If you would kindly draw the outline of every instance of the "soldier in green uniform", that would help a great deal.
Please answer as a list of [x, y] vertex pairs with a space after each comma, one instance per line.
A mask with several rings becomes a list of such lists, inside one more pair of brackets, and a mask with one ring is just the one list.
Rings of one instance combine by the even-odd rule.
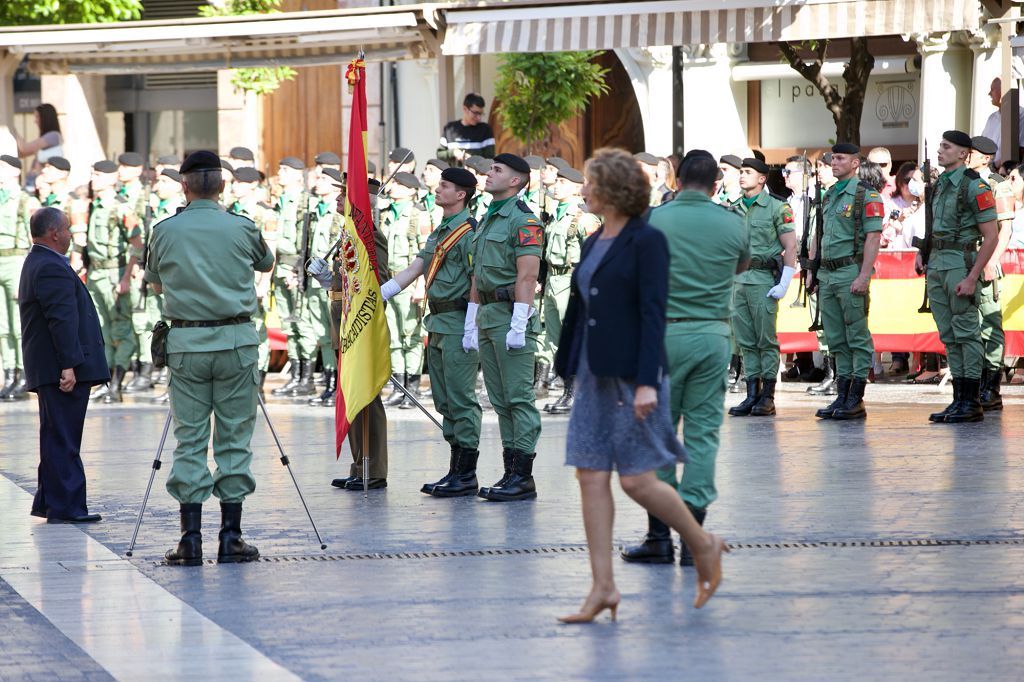
[[428, 160], [423, 169], [422, 176], [422, 183], [425, 188], [422, 192], [420, 198], [425, 211], [429, 214], [431, 222], [431, 232], [439, 225], [443, 218], [443, 209], [436, 202], [436, 194], [443, 171], [449, 168], [449, 164], [439, 159], [433, 158]]
[[[585, 210], [580, 192], [584, 178], [580, 171], [565, 165], [559, 168], [551, 192], [556, 203], [544, 229], [545, 245], [544, 257], [547, 271], [542, 304], [544, 331], [543, 342], [537, 357], [534, 380], [534, 390], [547, 392], [549, 371], [552, 366], [569, 298], [572, 271], [579, 262], [583, 241], [600, 226], [598, 218]], [[573, 392], [572, 379], [568, 378], [564, 383], [563, 396], [544, 407], [545, 411], [555, 414], [567, 414], [571, 409]]]
[[[315, 278], [310, 278], [306, 299], [306, 312], [303, 317], [308, 320], [313, 335], [317, 340], [317, 348], [326, 377], [326, 387], [319, 395], [309, 399], [308, 404], [312, 406], [332, 406], [337, 386], [337, 362], [332, 343], [330, 314], [329, 285], [325, 286]], [[314, 205], [311, 223], [310, 254], [325, 254], [339, 236], [344, 218], [336, 209], [344, 177], [338, 169], [328, 167], [321, 171], [312, 191], [318, 202]]]
[[733, 333], [742, 355], [747, 387], [747, 398], [729, 410], [731, 416], [770, 416], [776, 413], [774, 398], [780, 355], [776, 327], [778, 303], [785, 295], [796, 271], [796, 241], [793, 212], [787, 201], [770, 193], [765, 186], [769, 169], [766, 163], [756, 158], [742, 160], [739, 182], [744, 196], [732, 205], [743, 213], [750, 236], [751, 261], [749, 270], [737, 276], [734, 291]]
[[487, 175], [494, 161], [478, 156], [469, 156], [464, 163], [464, 167], [473, 172], [477, 179], [477, 190], [470, 204], [471, 215], [479, 224], [492, 200], [492, 195], [486, 190]]
[[241, 146], [230, 148], [228, 155], [228, 161], [232, 166], [234, 170], [248, 167], [255, 168], [255, 160], [253, 151], [247, 147]]
[[465, 168], [448, 168], [443, 171], [437, 190], [437, 202], [444, 212], [444, 218], [412, 263], [381, 287], [382, 296], [388, 301], [422, 275], [425, 279], [429, 313], [424, 323], [429, 333], [428, 350], [428, 368], [435, 407], [442, 416], [444, 437], [451, 449], [449, 471], [439, 481], [423, 485], [422, 492], [439, 497], [474, 495], [478, 492], [476, 472], [481, 424], [481, 409], [475, 398], [475, 381], [479, 358], [475, 350], [463, 351], [462, 343], [471, 279], [470, 254], [475, 224], [469, 214], [468, 204], [475, 190], [476, 178]]
[[[737, 210], [712, 203], [717, 166], [713, 155], [702, 150], [693, 150], [684, 157], [679, 170], [680, 191], [674, 199], [651, 212], [649, 223], [666, 234], [670, 257], [666, 342], [671, 391], [671, 413], [674, 425], [682, 419], [687, 458], [681, 479], [677, 479], [675, 467], [660, 470], [657, 477], [675, 487], [697, 521], [703, 526], [708, 507], [717, 497], [714, 476], [723, 414], [728, 358], [731, 352], [730, 317], [735, 274], [745, 271], [750, 259], [750, 235]], [[642, 544], [622, 550], [625, 561], [647, 563], [672, 563], [674, 556], [669, 526], [648, 514], [649, 529]], [[693, 565], [683, 542], [681, 565]]]
[[284, 385], [271, 391], [272, 395], [279, 396], [289, 395], [305, 378], [311, 379], [313, 368], [307, 366], [306, 358], [312, 356], [313, 348], [300, 347], [301, 333], [298, 322], [300, 297], [298, 289], [299, 281], [298, 259], [303, 225], [308, 207], [308, 201], [304, 185], [304, 164], [299, 158], [288, 156], [280, 160], [277, 177], [280, 188], [280, 194], [275, 205], [275, 221], [277, 228], [276, 254], [277, 258], [273, 279], [274, 301], [283, 332], [287, 339], [287, 351], [290, 362], [291, 378]]
[[977, 172], [989, 185], [993, 192], [997, 214], [998, 231], [996, 248], [990, 260], [985, 266], [977, 291], [981, 338], [984, 349], [984, 362], [981, 380], [980, 404], [984, 411], [1002, 410], [1000, 387], [1003, 370], [1005, 338], [1000, 300], [1000, 280], [1003, 275], [1000, 263], [1009, 243], [1015, 211], [1012, 188], [1009, 183], [990, 169], [991, 160], [997, 151], [997, 145], [989, 138], [978, 136], [972, 138], [972, 150], [968, 158], [968, 167]]
[[[147, 232], [152, 223], [147, 218], [150, 193], [142, 178], [145, 168], [144, 158], [136, 152], [126, 152], [118, 156], [118, 184], [117, 199], [122, 202], [126, 221], [138, 225], [138, 233], [143, 244], [143, 251], [137, 257], [137, 265], [142, 267]], [[141, 267], [133, 267], [127, 274], [129, 278], [129, 320], [127, 326], [118, 325], [118, 329], [125, 330], [117, 335], [124, 343], [123, 334], [132, 336], [129, 342], [136, 352], [127, 368], [135, 372], [134, 380], [124, 387], [124, 392], [133, 392], [132, 385], [137, 390], [152, 388], [151, 367], [142, 367], [149, 352], [146, 330], [148, 320], [141, 297], [142, 278], [143, 274]]]
[[142, 175], [144, 171], [144, 160], [140, 154], [133, 152], [127, 152], [118, 156], [118, 196], [123, 198], [128, 207], [140, 218], [144, 214], [148, 199], [148, 193], [145, 185], [142, 181]]
[[521, 198], [535, 215], [542, 217], [544, 206], [545, 189], [541, 181], [542, 170], [546, 164], [545, 160], [541, 157], [536, 155], [529, 155], [524, 158], [530, 168], [530, 176], [528, 186], [522, 193]]
[[945, 131], [937, 153], [938, 164], [945, 169], [935, 184], [932, 196], [933, 228], [927, 262], [919, 252], [916, 264], [919, 272], [927, 270], [927, 290], [933, 316], [946, 351], [954, 388], [954, 401], [944, 410], [929, 416], [930, 421], [952, 423], [983, 420], [984, 416], [980, 403], [980, 385], [985, 356], [981, 335], [978, 291], [979, 279], [995, 253], [998, 240], [997, 215], [994, 195], [986, 182], [964, 165], [971, 147], [971, 138], [961, 130]]
[[32, 203], [30, 195], [22, 190], [20, 182], [22, 167], [21, 159], [3, 154], [0, 158], [0, 363], [4, 371], [4, 382], [0, 394], [0, 399], [9, 401], [26, 399], [27, 395], [22, 360], [20, 315], [17, 299], [22, 267], [31, 243], [29, 224]]
[[540, 327], [533, 305], [543, 250], [543, 230], [539, 220], [517, 196], [528, 181], [530, 167], [522, 158], [511, 154], [498, 154], [488, 174], [486, 188], [494, 197], [473, 238], [473, 283], [463, 342], [464, 349], [479, 349], [487, 391], [498, 417], [503, 449], [504, 474], [494, 486], [481, 488], [479, 496], [492, 501], [507, 501], [534, 498], [536, 493], [532, 471], [541, 425], [532, 385], [534, 363]]
[[[415, 200], [421, 186], [414, 174], [402, 171], [397, 173], [389, 189], [391, 205], [381, 213], [381, 230], [388, 244], [387, 261], [390, 272], [400, 272], [411, 264], [427, 240], [422, 228], [430, 224], [430, 217], [417, 206]], [[422, 324], [421, 303], [425, 294], [420, 286], [414, 291], [397, 294], [388, 301], [386, 314], [391, 340], [391, 359], [392, 371], [408, 390], [415, 394], [418, 390], [423, 362]], [[403, 392], [396, 391], [385, 402], [385, 406], [413, 407]]]
[[817, 285], [813, 281], [812, 273], [808, 273], [808, 292], [817, 292], [821, 320], [830, 351], [835, 358], [837, 379], [837, 396], [830, 405], [816, 411], [817, 418], [846, 420], [866, 418], [863, 398], [874, 350], [873, 341], [868, 327], [869, 285], [880, 244], [884, 207], [881, 197], [871, 186], [857, 180], [861, 159], [859, 147], [849, 143], [839, 143], [832, 147], [831, 169], [837, 181], [823, 196], [823, 232], [811, 248], [811, 258], [817, 265]]
[[107, 386], [93, 393], [93, 399], [102, 399], [104, 403], [120, 402], [122, 385], [126, 372], [138, 350], [136, 338], [131, 325], [131, 273], [143, 254], [143, 243], [136, 213], [125, 197], [119, 196], [115, 187], [118, 168], [113, 162], [104, 160], [94, 164], [91, 183], [94, 197], [90, 207], [85, 250], [87, 269], [86, 284], [98, 312], [106, 350], [108, 366], [113, 367], [111, 381]]
[[[258, 395], [257, 334], [251, 319], [257, 310], [253, 273], [271, 270], [275, 258], [252, 221], [229, 213], [217, 203], [224, 186], [219, 158], [210, 151], [192, 153], [181, 166], [188, 206], [178, 214], [163, 221], [154, 233], [145, 277], [164, 297], [165, 313], [171, 325], [167, 346], [174, 433], [177, 443], [166, 489], [180, 504], [182, 539], [166, 556], [168, 564], [197, 565], [202, 562], [201, 520], [203, 503], [213, 494], [220, 498], [222, 519], [219, 536], [218, 563], [250, 562], [260, 557], [257, 549], [242, 540], [241, 519], [243, 500], [256, 489], [250, 466], [252, 455], [250, 443], [256, 419]], [[214, 417], [213, 454], [217, 467], [212, 476], [207, 463], [211, 413]]]

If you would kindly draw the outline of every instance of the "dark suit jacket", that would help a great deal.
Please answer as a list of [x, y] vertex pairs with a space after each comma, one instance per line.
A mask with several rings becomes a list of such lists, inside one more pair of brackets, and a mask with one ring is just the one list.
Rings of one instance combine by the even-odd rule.
[[43, 384], [59, 384], [62, 369], [75, 368], [77, 383], [94, 384], [108, 381], [110, 377], [97, 311], [85, 286], [75, 274], [64, 257], [47, 248], [35, 244], [26, 258], [22, 271], [19, 289], [19, 302], [21, 321], [25, 380], [30, 391]]
[[[556, 372], [563, 377], [575, 375], [580, 353], [586, 351], [589, 369], [595, 376], [616, 377], [635, 382], [639, 385], [659, 386], [667, 366], [667, 360], [664, 343], [668, 286], [669, 253], [665, 235], [638, 217], [630, 220], [602, 259], [592, 277], [589, 304], [584, 306], [579, 294], [577, 274], [573, 273], [568, 304], [555, 361]], [[595, 242], [603, 232], [603, 228], [586, 240], [582, 248], [581, 263], [586, 259]], [[581, 348], [585, 324], [587, 333], [586, 349]]]

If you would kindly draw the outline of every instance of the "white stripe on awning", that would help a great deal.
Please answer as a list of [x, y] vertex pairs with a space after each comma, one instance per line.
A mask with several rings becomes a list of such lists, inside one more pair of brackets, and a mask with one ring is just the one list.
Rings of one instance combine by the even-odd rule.
[[655, 0], [639, 2], [500, 9], [446, 10], [447, 29], [441, 51], [448, 56], [500, 52], [534, 52], [734, 42], [770, 42], [945, 31], [979, 28], [981, 21], [980, 0], [749, 0], [727, 3], [722, 0]]

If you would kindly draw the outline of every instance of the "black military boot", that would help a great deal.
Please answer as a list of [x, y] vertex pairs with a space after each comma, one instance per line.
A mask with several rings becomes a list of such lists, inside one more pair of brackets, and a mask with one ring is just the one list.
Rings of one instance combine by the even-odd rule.
[[490, 501], [513, 501], [531, 499], [537, 497], [535, 482], [532, 473], [533, 464], [536, 454], [513, 450], [513, 458], [511, 471], [503, 484], [497, 484], [488, 489], [486, 495], [482, 489], [479, 496]]
[[[689, 567], [695, 565], [693, 557], [687, 544], [680, 538], [681, 542], [680, 559], [679, 564], [683, 567]], [[703, 527], [706, 518], [707, 508], [697, 508], [692, 506], [688, 503], [685, 503], [687, 507], [699, 525]]]
[[167, 385], [169, 378], [169, 368], [165, 366], [158, 372], [154, 378], [154, 384], [159, 385]]
[[169, 395], [169, 391], [165, 391], [165, 392], [161, 394], [150, 399], [151, 404], [167, 404], [170, 400]]
[[545, 360], [536, 360], [535, 367], [533, 389], [535, 394], [535, 398], [539, 399], [548, 397], [549, 393], [549, 384], [547, 380], [550, 366]]
[[317, 392], [314, 383], [314, 360], [307, 360], [302, 363], [300, 370], [300, 377], [299, 382], [288, 394], [289, 397], [304, 397], [313, 395]]
[[575, 388], [574, 377], [568, 377], [564, 382], [563, 393], [559, 400], [554, 403], [548, 412], [551, 414], [567, 414], [571, 412], [575, 393]]
[[[392, 394], [382, 402], [386, 407], [393, 407], [398, 405], [406, 400], [406, 397], [404, 393], [395, 386]], [[394, 375], [394, 378], [404, 387], [406, 387], [408, 382], [407, 375], [404, 373]]]
[[758, 400], [751, 408], [749, 412], [750, 416], [775, 416], [776, 410], [774, 401], [776, 385], [776, 379], [762, 379], [762, 386], [758, 396]]
[[222, 519], [219, 536], [218, 563], [235, 563], [255, 561], [260, 556], [257, 548], [246, 543], [242, 538], [241, 524], [242, 503], [229, 503], [221, 502]]
[[[420, 395], [419, 387], [421, 380], [421, 374], [410, 374], [408, 377], [407, 389], [412, 396], [418, 399]], [[400, 409], [412, 409], [416, 406], [408, 396], [404, 396], [404, 399], [396, 406]]]
[[851, 378], [846, 398], [842, 406], [838, 407], [832, 414], [831, 418], [837, 420], [847, 420], [864, 419], [867, 415], [863, 400], [865, 390], [867, 383], [867, 379], [857, 378]]
[[502, 454], [503, 462], [503, 476], [491, 487], [481, 487], [477, 495], [485, 498], [485, 493], [489, 493], [492, 487], [500, 487], [504, 486], [512, 474], [512, 470], [514, 458], [514, 451], [510, 448], [503, 448]]
[[152, 375], [153, 367], [152, 363], [142, 363], [133, 379], [124, 389], [124, 393], [133, 393], [151, 390], [154, 386]]
[[176, 548], [169, 550], [165, 553], [165, 560], [168, 565], [191, 566], [201, 565], [203, 560], [201, 531], [202, 509], [202, 503], [189, 503], [180, 505], [180, 520], [182, 536]]
[[961, 399], [962, 387], [962, 379], [954, 377], [951, 381], [953, 388], [953, 401], [945, 408], [941, 411], [929, 415], [929, 421], [936, 423], [944, 423], [947, 415], [957, 410]]
[[429, 493], [434, 496], [443, 498], [476, 495], [479, 488], [476, 473], [477, 462], [479, 457], [479, 450], [453, 446], [455, 454], [450, 473], [447, 480], [443, 479], [436, 484]]
[[945, 416], [945, 423], [957, 423], [981, 421], [984, 419], [984, 412], [979, 400], [980, 386], [980, 379], [961, 378], [961, 397], [955, 408]]
[[838, 377], [836, 381], [837, 393], [835, 400], [827, 406], [816, 410], [815, 417], [823, 419], [830, 419], [836, 410], [844, 406], [848, 396], [852, 379], [845, 377]]
[[27, 380], [23, 369], [15, 369], [15, 373], [17, 378], [8, 395], [5, 399], [5, 402], [19, 401], [28, 399]]
[[320, 395], [309, 399], [307, 403], [311, 406], [325, 406], [328, 400], [333, 398], [335, 394], [337, 376], [336, 372], [331, 372], [326, 372], [327, 382], [326, 387]]
[[738, 393], [742, 392], [744, 384], [744, 379], [741, 355], [733, 355], [731, 358], [730, 368], [729, 393]]
[[289, 381], [283, 385], [271, 391], [272, 396], [283, 396], [287, 395], [298, 385], [301, 372], [301, 367], [304, 361], [292, 359], [289, 370], [290, 374]]
[[111, 404], [117, 402], [123, 402], [122, 392], [124, 379], [127, 371], [121, 366], [115, 366], [111, 378], [109, 391], [103, 396], [102, 400], [104, 404]]
[[17, 370], [11, 369], [5, 369], [4, 374], [4, 380], [2, 388], [0, 388], [0, 400], [6, 399], [17, 382]]
[[746, 377], [747, 397], [739, 404], [729, 409], [728, 413], [732, 416], [748, 416], [754, 405], [758, 402], [761, 383], [761, 379], [757, 377]]
[[836, 395], [838, 391], [836, 384], [835, 361], [835, 357], [830, 355], [825, 357], [825, 376], [820, 383], [807, 388], [806, 393], [813, 395]]
[[449, 468], [447, 472], [442, 478], [435, 482], [431, 483], [427, 483], [421, 486], [421, 492], [431, 495], [434, 488], [449, 481], [454, 474], [458, 463], [460, 447], [452, 443], [449, 443], [450, 449], [450, 457]]
[[992, 370], [985, 368], [982, 381], [982, 390], [980, 398], [980, 402], [984, 411], [992, 411], [1001, 410], [1003, 406], [1000, 391], [1000, 385], [1002, 377], [1002, 370]]
[[670, 528], [659, 519], [648, 512], [648, 531], [644, 539], [640, 544], [623, 548], [620, 553], [621, 558], [628, 562], [654, 564], [671, 564], [674, 559], [674, 549], [672, 541]]

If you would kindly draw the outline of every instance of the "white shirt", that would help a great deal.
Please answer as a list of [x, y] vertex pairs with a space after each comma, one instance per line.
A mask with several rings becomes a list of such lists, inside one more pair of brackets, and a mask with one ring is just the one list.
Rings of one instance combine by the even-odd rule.
[[[994, 159], [997, 165], [1007, 158], [1004, 154], [1004, 150], [1001, 142], [1001, 119], [1000, 112], [997, 108], [988, 118], [981, 135], [990, 139], [997, 144], [997, 152]], [[1024, 106], [1019, 109], [1019, 146], [1024, 146]]]

